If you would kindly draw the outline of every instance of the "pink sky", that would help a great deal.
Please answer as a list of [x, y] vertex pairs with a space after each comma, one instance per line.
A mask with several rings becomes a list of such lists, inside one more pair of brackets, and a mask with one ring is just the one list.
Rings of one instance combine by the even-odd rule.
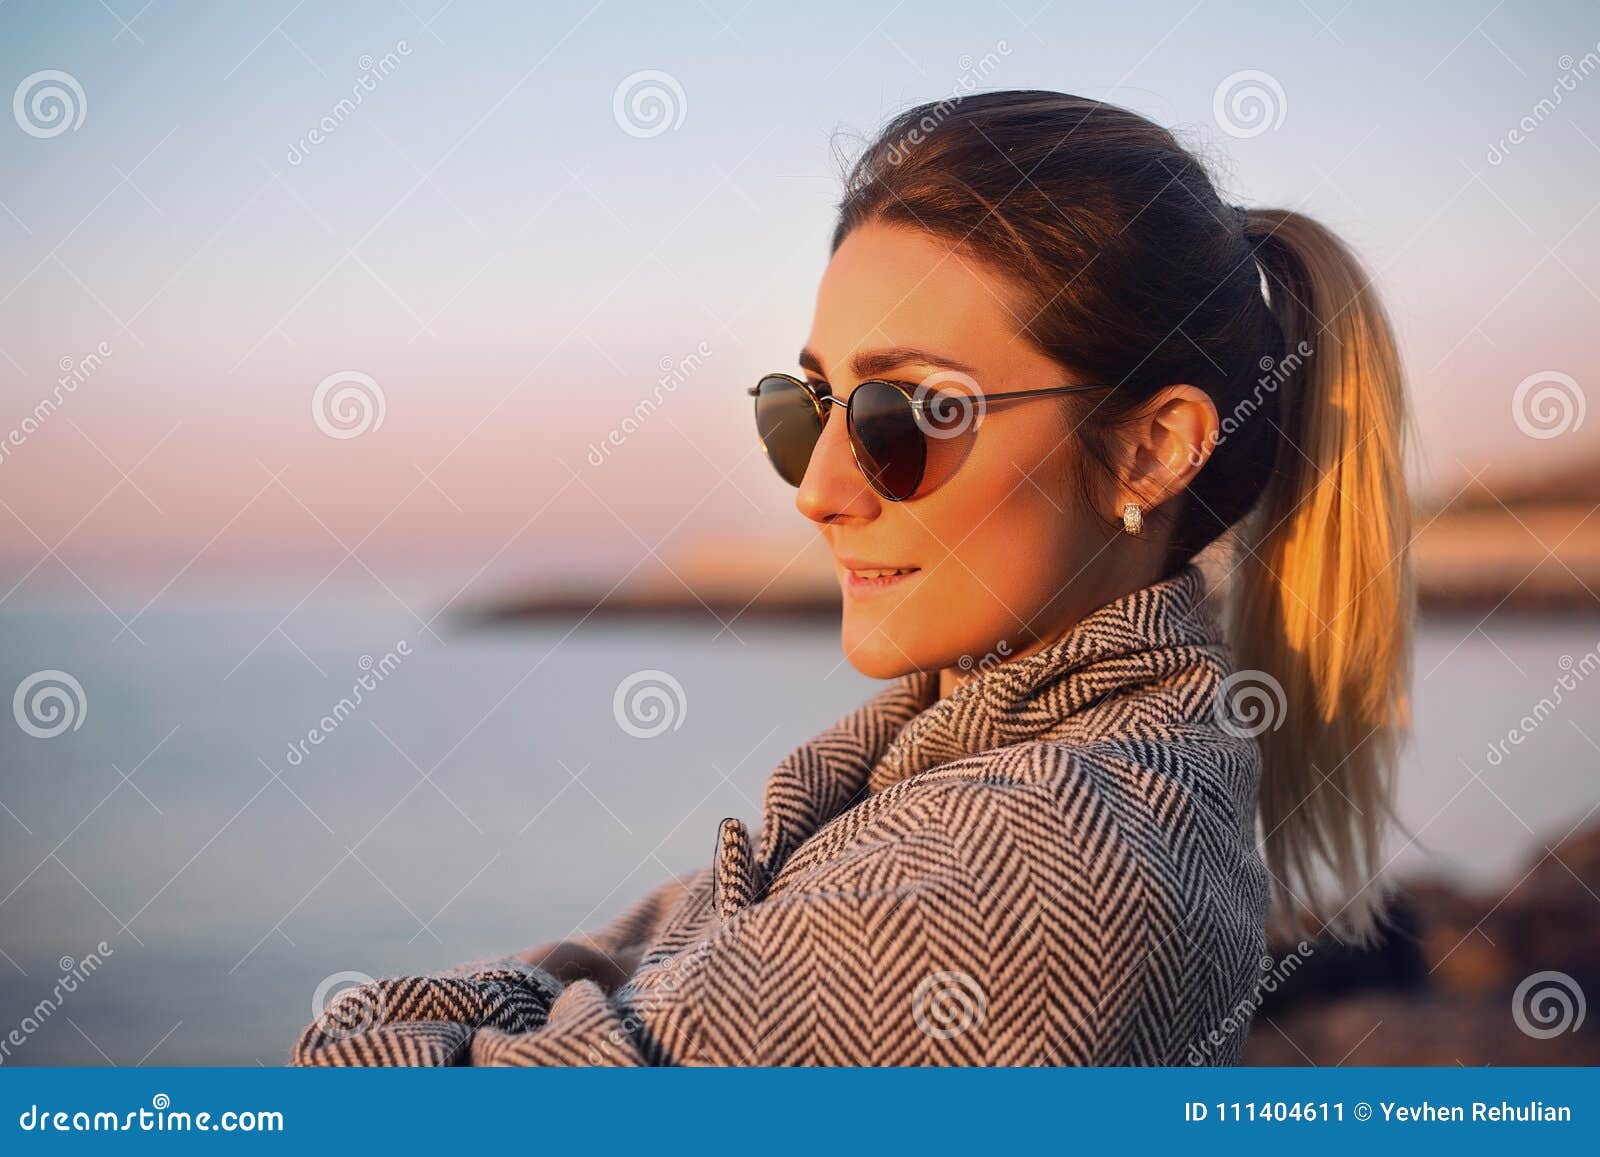
[[[74, 72], [88, 96], [82, 127], [46, 140], [3, 126], [0, 225], [0, 438], [21, 430], [60, 372], [106, 343], [104, 362], [0, 459], [0, 590], [19, 598], [125, 587], [128, 604], [226, 581], [323, 574], [352, 548], [388, 580], [504, 583], [566, 567], [614, 575], [646, 555], [744, 535], [800, 542], [808, 533], [753, 444], [743, 387], [763, 370], [786, 368], [806, 336], [838, 186], [830, 130], [865, 135], [905, 104], [947, 96], [964, 60], [994, 60], [983, 87], [1065, 87], [1127, 103], [1186, 132], [1220, 163], [1230, 194], [1249, 204], [1297, 204], [1343, 231], [1373, 264], [1403, 335], [1421, 437], [1413, 478], [1422, 493], [1447, 493], [1480, 468], [1492, 478], [1600, 451], [1600, 416], [1551, 439], [1530, 437], [1512, 418], [1517, 384], [1542, 372], [1571, 375], [1584, 406], [1596, 392], [1600, 258], [1600, 83], [1586, 79], [1496, 162], [1490, 151], [1560, 84], [1562, 60], [1600, 49], [1580, 9], [1480, 18], [1448, 5], [1398, 14], [1381, 27], [1335, 16], [1331, 29], [1292, 10], [1256, 21], [1180, 11], [1159, 39], [1145, 20], [1102, 10], [1090, 37], [1075, 16], [1047, 11], [1029, 28], [963, 11], [938, 26], [894, 13], [859, 53], [796, 13], [739, 20], [745, 53], [679, 21], [650, 25], [604, 9], [544, 59], [533, 49], [554, 39], [535, 13], [447, 13], [428, 30], [399, 10], [389, 28], [327, 12], [296, 16], [295, 48], [252, 17], [197, 11], [195, 27], [153, 10], [139, 46], [48, 21], [0, 47], [8, 84], [45, 67]], [[1276, 60], [1287, 112], [1279, 127], [1245, 139], [1220, 131], [1212, 101], [1225, 74]], [[317, 383], [340, 370], [369, 374], [384, 396], [383, 425], [354, 438], [327, 437], [312, 418]], [[663, 69], [682, 89], [683, 123], [646, 138], [623, 130], [612, 97], [631, 72]], [[350, 91], [360, 60], [404, 42], [409, 51], [326, 141], [293, 163], [286, 150]], [[709, 352], [656, 412], [598, 467], [587, 453], [702, 342]], [[770, 84], [770, 57], [780, 43], [796, 69], [829, 82], [794, 89]]]

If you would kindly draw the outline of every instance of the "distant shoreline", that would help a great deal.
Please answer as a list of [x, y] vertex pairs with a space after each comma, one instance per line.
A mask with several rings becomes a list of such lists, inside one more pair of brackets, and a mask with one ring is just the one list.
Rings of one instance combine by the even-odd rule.
[[[1448, 503], [1414, 510], [1411, 552], [1419, 612], [1429, 616], [1512, 614], [1568, 617], [1600, 614], [1600, 468], [1585, 463], [1542, 480], [1465, 489]], [[477, 622], [569, 620], [593, 616], [631, 620], [704, 618], [727, 621], [837, 622], [841, 603], [831, 560], [818, 540], [774, 537], [699, 541], [684, 553], [615, 587], [597, 580], [582, 586], [570, 579], [501, 592], [463, 610], [460, 617]], [[611, 591], [597, 602], [596, 590]]]
[[[750, 598], [675, 596], [653, 593], [636, 597], [619, 593], [599, 603], [580, 593], [555, 592], [485, 601], [457, 612], [456, 621], [469, 626], [525, 622], [574, 621], [585, 618], [644, 622], [698, 620], [822, 624], [838, 623], [841, 610], [839, 596], [820, 593], [815, 597]], [[1458, 581], [1443, 587], [1418, 586], [1418, 613], [1432, 619], [1470, 618], [1491, 615], [1569, 620], [1575, 617], [1600, 619], [1600, 603], [1579, 585], [1554, 590], [1529, 586], [1513, 589], [1504, 584]]]

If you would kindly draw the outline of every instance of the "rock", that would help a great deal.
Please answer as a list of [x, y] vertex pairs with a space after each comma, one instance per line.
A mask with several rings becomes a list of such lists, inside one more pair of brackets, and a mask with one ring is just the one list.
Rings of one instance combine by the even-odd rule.
[[[1587, 998], [1600, 992], [1600, 823], [1546, 850], [1505, 894], [1480, 896], [1465, 894], [1440, 881], [1414, 880], [1395, 893], [1391, 928], [1371, 950], [1318, 943], [1256, 1013], [1243, 1063], [1264, 1065], [1415, 1064], [1600, 1065], [1600, 1020], [1587, 1015]], [[1279, 958], [1291, 949], [1277, 945], [1272, 954]]]

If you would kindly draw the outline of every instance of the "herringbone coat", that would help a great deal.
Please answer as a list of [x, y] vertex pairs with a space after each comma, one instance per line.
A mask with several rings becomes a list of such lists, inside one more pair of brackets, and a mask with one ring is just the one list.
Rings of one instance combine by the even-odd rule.
[[1254, 839], [1261, 756], [1255, 740], [1226, 721], [1217, 704], [1230, 659], [1205, 602], [1205, 577], [1191, 563], [1173, 576], [1102, 606], [1047, 648], [994, 665], [941, 699], [936, 672], [905, 675], [784, 759], [766, 782], [759, 847], [738, 819], [722, 821], [713, 864], [685, 881], [669, 881], [587, 940], [608, 953], [643, 952], [631, 978], [613, 995], [586, 979], [564, 987], [547, 972], [509, 959], [462, 966], [436, 976], [379, 980], [349, 992], [307, 1027], [293, 1050], [293, 1064], [758, 1065], [987, 1065], [1236, 1063], [1244, 1043], [1264, 949], [1269, 880]]

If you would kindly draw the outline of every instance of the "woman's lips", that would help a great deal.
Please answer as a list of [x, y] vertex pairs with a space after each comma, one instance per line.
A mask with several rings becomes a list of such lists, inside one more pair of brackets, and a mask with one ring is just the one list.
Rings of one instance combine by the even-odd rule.
[[883, 591], [902, 585], [921, 571], [918, 567], [897, 567], [840, 562], [845, 588], [850, 594], [865, 594]]

